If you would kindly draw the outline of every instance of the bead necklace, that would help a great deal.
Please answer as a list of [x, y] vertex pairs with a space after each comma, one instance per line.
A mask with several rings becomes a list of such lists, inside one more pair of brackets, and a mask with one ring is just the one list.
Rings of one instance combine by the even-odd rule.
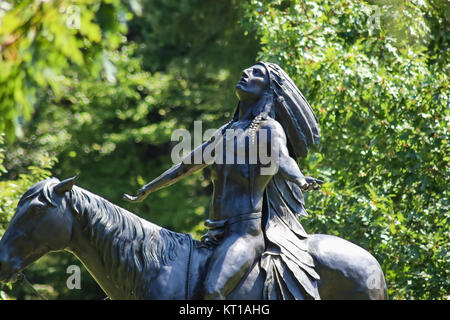
[[[250, 140], [252, 144], [255, 142], [256, 133], [260, 125], [261, 121], [263, 117], [263, 115], [262, 113], [258, 115], [253, 119], [248, 128], [249, 128], [249, 134]], [[235, 121], [236, 120], [232, 119], [225, 125], [222, 131], [222, 134], [225, 134], [226, 130], [230, 128]]]
[[254, 118], [249, 127], [249, 135], [251, 143], [254, 144], [256, 135], [256, 131], [257, 131], [260, 125], [261, 120], [263, 115], [261, 113]]

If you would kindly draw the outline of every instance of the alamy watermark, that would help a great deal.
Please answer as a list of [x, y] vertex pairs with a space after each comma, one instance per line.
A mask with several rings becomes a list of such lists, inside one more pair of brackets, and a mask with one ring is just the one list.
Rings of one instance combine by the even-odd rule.
[[370, 6], [370, 11], [371, 9], [367, 22], [367, 24], [369, 31], [375, 30], [373, 29], [381, 30], [381, 26], [380, 21], [381, 14], [380, 7], [375, 5], [371, 5], [373, 6]]
[[77, 289], [80, 290], [81, 288], [81, 271], [79, 266], [75, 265], [70, 265], [65, 272], [71, 275], [67, 278], [66, 285], [69, 290]]
[[380, 288], [381, 282], [381, 280], [379, 272], [379, 268], [377, 265], [373, 265], [369, 267], [367, 271], [370, 275], [366, 281], [366, 284], [369, 290]]
[[[260, 165], [261, 175], [273, 175], [277, 172], [278, 168], [279, 145], [276, 141], [273, 131], [261, 128], [252, 134], [251, 130], [239, 128], [237, 129], [227, 129], [223, 132], [212, 129], [208, 129], [203, 134], [202, 121], [194, 121], [194, 136], [187, 129], [178, 129], [174, 130], [171, 137], [171, 141], [179, 141], [172, 149], [171, 158], [173, 163], [198, 164], [256, 164]], [[192, 150], [192, 144], [199, 146]]]

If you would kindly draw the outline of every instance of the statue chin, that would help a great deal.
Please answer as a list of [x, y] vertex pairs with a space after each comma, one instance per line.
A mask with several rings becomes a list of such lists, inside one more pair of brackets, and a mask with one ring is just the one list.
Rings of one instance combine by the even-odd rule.
[[248, 103], [252, 103], [258, 100], [259, 96], [259, 95], [255, 93], [245, 89], [244, 87], [239, 84], [236, 87], [235, 91], [236, 95], [241, 102]]

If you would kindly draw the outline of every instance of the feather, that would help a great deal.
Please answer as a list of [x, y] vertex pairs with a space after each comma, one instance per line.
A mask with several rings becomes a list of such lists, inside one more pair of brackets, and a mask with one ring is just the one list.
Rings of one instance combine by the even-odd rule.
[[283, 200], [290, 196], [287, 192], [284, 194], [280, 193], [272, 180], [267, 187], [267, 194], [270, 200], [270, 206], [272, 207], [274, 214], [278, 215], [283, 222], [294, 232], [299, 236], [305, 238], [309, 236], [307, 234], [300, 223], [294, 214], [290, 211], [289, 207]]
[[315, 270], [313, 266], [309, 266], [305, 264], [301, 263], [298, 263], [298, 261], [293, 260], [291, 256], [284, 254], [280, 254], [281, 257], [286, 264], [293, 263], [295, 264], [304, 271], [312, 278], [319, 281], [320, 277], [316, 271]]
[[286, 101], [287, 105], [291, 106], [291, 111], [295, 118], [297, 123], [301, 128], [303, 133], [307, 140], [307, 145], [310, 146], [314, 145], [315, 139], [315, 128], [317, 128], [317, 122], [314, 115], [306, 101], [301, 98], [297, 95], [302, 93], [298, 92], [297, 94], [287, 94], [283, 95]]
[[266, 273], [266, 277], [264, 285], [263, 294], [264, 298], [268, 300], [280, 300], [282, 296], [280, 287], [279, 286], [276, 277], [274, 264], [273, 266], [272, 255], [271, 257], [270, 255], [265, 257], [266, 260], [263, 267]]
[[302, 210], [304, 206], [304, 202], [303, 195], [300, 188], [294, 189], [295, 184], [285, 179], [281, 175], [275, 174], [271, 181], [273, 181], [274, 185], [278, 191], [283, 197], [285, 201], [289, 206], [291, 210], [295, 213], [297, 213]]
[[272, 179], [274, 185], [278, 191], [281, 198], [289, 207], [292, 212], [299, 215], [303, 216], [307, 216], [307, 213], [304, 207], [304, 199], [303, 194], [300, 187], [295, 183], [283, 178], [281, 175], [276, 174]]
[[278, 99], [275, 110], [275, 116], [276, 120], [280, 123], [284, 130], [288, 139], [288, 144], [292, 149], [296, 157], [306, 157], [308, 152], [307, 138], [299, 125], [298, 124], [292, 111], [285, 103], [284, 99]]
[[298, 300], [302, 300], [304, 299], [304, 295], [303, 295], [299, 286], [299, 281], [294, 278], [287, 269], [285, 265], [279, 259], [275, 259], [274, 262], [275, 267], [280, 276], [283, 280], [283, 285], [286, 291], [290, 293], [284, 295], [288, 295], [292, 297], [292, 299]]
[[315, 281], [308, 276], [303, 269], [299, 267], [299, 266], [288, 259], [283, 259], [283, 262], [288, 266], [284, 268], [292, 273], [294, 277], [301, 286], [306, 292], [307, 294], [315, 299], [317, 299], [319, 296], [318, 292], [317, 281]]
[[290, 77], [284, 72], [285, 83], [287, 83], [291, 90], [294, 94], [289, 96], [296, 102], [295, 104], [300, 108], [298, 108], [302, 113], [303, 119], [308, 125], [313, 139], [310, 140], [312, 144], [315, 144], [320, 135], [319, 131], [317, 118], [314, 113], [310, 105]]
[[283, 254], [290, 255], [294, 261], [314, 267], [314, 262], [311, 255], [308, 253], [307, 248], [305, 241], [296, 241], [297, 237], [285, 227], [279, 225], [282, 223], [279, 221], [273, 226], [266, 230], [267, 238], [278, 246], [280, 247], [280, 253]]
[[[277, 286], [278, 284], [281, 294], [281, 299], [286, 300], [297, 300], [300, 298], [297, 296], [293, 295], [291, 291], [290, 291], [286, 282], [286, 278], [284, 275], [285, 271], [283, 267], [281, 265], [279, 257], [275, 257], [273, 260], [274, 268], [274, 273], [276, 277], [277, 281]], [[294, 289], [293, 292], [295, 292]]]
[[[308, 247], [306, 241], [304, 241], [305, 237], [299, 238], [293, 231], [290, 226], [285, 223], [283, 219], [277, 215], [272, 218], [271, 222], [270, 227], [274, 228], [274, 230], [267, 230], [269, 235], [278, 238], [278, 237], [284, 241], [288, 241], [303, 251], [308, 251]], [[277, 241], [276, 239], [272, 239], [273, 241]]]
[[320, 136], [317, 119], [311, 107], [301, 92], [289, 76], [278, 65], [271, 63], [263, 63], [270, 74], [271, 86], [276, 95], [275, 112], [275, 118], [283, 127], [287, 136], [288, 144], [295, 157], [306, 157], [309, 148], [319, 141]]

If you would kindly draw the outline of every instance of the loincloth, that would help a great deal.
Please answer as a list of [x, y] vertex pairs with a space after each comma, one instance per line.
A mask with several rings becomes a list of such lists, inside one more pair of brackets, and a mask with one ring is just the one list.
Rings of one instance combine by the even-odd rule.
[[220, 241], [224, 236], [229, 226], [239, 222], [250, 220], [259, 219], [263, 216], [261, 212], [253, 212], [251, 213], [242, 214], [235, 216], [231, 217], [227, 219], [219, 220], [215, 220], [207, 219], [204, 224], [208, 230], [206, 234], [201, 237], [201, 241], [206, 244], [213, 245], [219, 245]]

